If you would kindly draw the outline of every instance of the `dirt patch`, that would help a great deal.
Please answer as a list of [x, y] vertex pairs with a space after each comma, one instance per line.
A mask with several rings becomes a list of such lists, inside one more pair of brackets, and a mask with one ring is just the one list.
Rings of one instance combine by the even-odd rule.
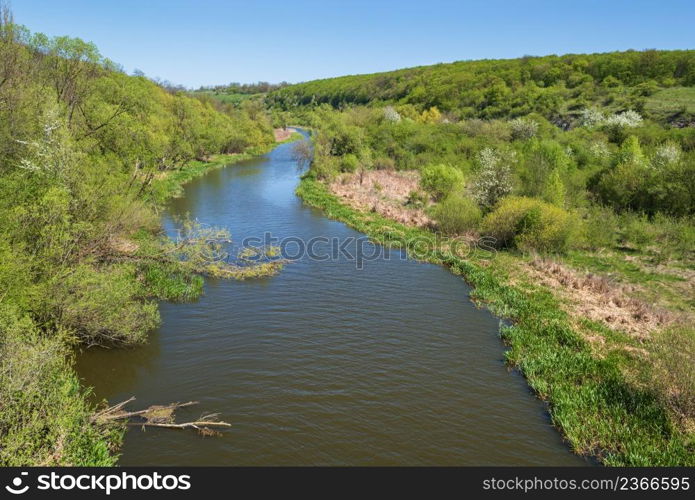
[[550, 259], [535, 258], [528, 267], [529, 274], [542, 284], [551, 288], [569, 300], [574, 316], [584, 317], [604, 324], [611, 329], [622, 331], [638, 339], [645, 339], [653, 332], [662, 328], [676, 320], [676, 315], [667, 311], [656, 308], [644, 302], [629, 296], [634, 291], [628, 286], [622, 286], [598, 275], [581, 273], [570, 269]]
[[277, 128], [273, 130], [276, 143], [277, 142], [281, 142], [285, 141], [290, 138], [291, 135], [297, 131], [293, 128], [289, 127], [287, 128]]
[[360, 173], [348, 174], [342, 174], [329, 184], [329, 190], [353, 208], [372, 211], [401, 223], [421, 227], [427, 227], [432, 225], [432, 221], [425, 213], [423, 207], [417, 207], [409, 203], [410, 193], [420, 191], [419, 186], [420, 175], [417, 171], [371, 170]]

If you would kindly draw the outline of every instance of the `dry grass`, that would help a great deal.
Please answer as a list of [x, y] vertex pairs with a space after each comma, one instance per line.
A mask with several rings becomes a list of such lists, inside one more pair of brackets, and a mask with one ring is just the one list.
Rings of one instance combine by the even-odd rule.
[[109, 241], [109, 247], [116, 253], [121, 254], [132, 255], [136, 253], [139, 248], [139, 245], [131, 240], [129, 240], [119, 236], [115, 236], [117, 237], [112, 237]]
[[612, 329], [621, 331], [641, 340], [648, 338], [651, 334], [673, 323], [677, 319], [675, 314], [652, 306], [629, 295], [634, 292], [633, 287], [618, 284], [604, 277], [591, 273], [585, 274], [570, 269], [551, 259], [536, 257], [531, 261], [528, 271], [542, 284], [560, 293], [570, 304], [572, 316], [583, 317], [600, 322]]
[[276, 142], [281, 142], [285, 141], [290, 138], [291, 135], [295, 132], [294, 128], [289, 127], [287, 128], [277, 128], [273, 130], [274, 136]]
[[420, 177], [419, 172], [415, 171], [371, 170], [352, 174], [340, 174], [329, 186], [331, 192], [353, 208], [375, 212], [393, 220], [411, 226], [428, 227], [433, 224], [432, 220], [427, 216], [422, 208], [413, 207], [407, 203], [411, 193], [420, 191], [419, 185]]

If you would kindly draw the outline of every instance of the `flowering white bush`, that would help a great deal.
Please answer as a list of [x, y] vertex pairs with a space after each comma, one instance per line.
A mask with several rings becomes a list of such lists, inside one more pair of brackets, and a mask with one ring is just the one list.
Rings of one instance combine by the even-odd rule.
[[594, 157], [600, 159], [604, 159], [610, 156], [610, 150], [607, 143], [602, 141], [594, 141], [589, 145], [589, 150]]
[[680, 160], [681, 152], [680, 148], [672, 142], [668, 142], [658, 147], [651, 161], [651, 165], [655, 168], [662, 168], [676, 163]]
[[632, 110], [626, 111], [606, 118], [604, 125], [626, 127], [630, 128], [640, 126], [643, 120], [641, 116], [636, 112]]
[[595, 109], [585, 108], [581, 113], [580, 118], [580, 122], [582, 126], [588, 127], [592, 127], [597, 126], [601, 124], [605, 121], [605, 117], [602, 112]]
[[606, 117], [602, 112], [595, 109], [586, 108], [581, 112], [580, 121], [581, 124], [586, 127], [607, 126], [626, 127], [627, 128], [636, 127], [642, 124], [643, 120], [641, 116], [635, 110], [630, 110], [617, 114]]
[[478, 154], [478, 159], [481, 169], [475, 181], [472, 186], [472, 195], [481, 207], [488, 209], [492, 208], [497, 202], [501, 198], [511, 193], [513, 185], [512, 180], [511, 164], [515, 161], [515, 156], [514, 152], [504, 156], [497, 151], [491, 148], [485, 148]]
[[397, 123], [401, 121], [401, 117], [399, 113], [391, 106], [387, 106], [386, 108], [385, 106], [383, 113], [386, 120], [393, 123]]
[[73, 161], [73, 152], [69, 145], [68, 134], [65, 122], [56, 106], [48, 108], [44, 114], [42, 126], [43, 134], [38, 140], [31, 141], [15, 140], [26, 147], [26, 155], [20, 161], [18, 166], [23, 169], [40, 174], [50, 174], [62, 177]]
[[509, 122], [511, 129], [513, 139], [527, 140], [535, 136], [537, 132], [539, 126], [537, 122], [523, 118], [515, 118]]

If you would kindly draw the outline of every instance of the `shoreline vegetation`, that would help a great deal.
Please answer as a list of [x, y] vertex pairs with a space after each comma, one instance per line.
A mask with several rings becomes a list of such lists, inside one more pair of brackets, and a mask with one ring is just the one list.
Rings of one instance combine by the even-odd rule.
[[77, 350], [94, 346], [122, 348], [146, 342], [150, 331], [159, 323], [158, 300], [191, 301], [202, 293], [204, 275], [241, 279], [278, 273], [283, 264], [272, 248], [262, 249], [263, 256], [238, 255], [234, 263], [209, 261], [210, 252], [223, 252], [230, 239], [229, 232], [187, 220], [181, 221], [178, 238], [172, 241], [163, 234], [159, 214], [166, 199], [179, 193], [181, 184], [211, 169], [267, 152], [275, 145], [270, 117], [261, 101], [252, 98], [236, 105], [221, 103], [207, 96], [195, 95], [151, 81], [142, 75], [127, 76], [120, 67], [102, 56], [93, 44], [71, 37], [49, 37], [15, 24], [9, 9], [0, 4], [0, 61], [0, 103], [0, 236], [0, 466], [115, 466], [125, 426], [115, 420], [96, 422], [93, 417], [103, 406], [92, 404], [89, 389], [82, 386], [73, 365]]

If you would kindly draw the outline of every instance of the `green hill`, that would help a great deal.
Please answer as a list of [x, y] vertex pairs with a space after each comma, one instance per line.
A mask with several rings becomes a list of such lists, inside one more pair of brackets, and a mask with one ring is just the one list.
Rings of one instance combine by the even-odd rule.
[[421, 110], [432, 107], [451, 114], [455, 118], [493, 118], [522, 116], [536, 111], [550, 119], [558, 119], [591, 105], [611, 108], [616, 111], [627, 109], [643, 110], [650, 96], [665, 88], [695, 85], [695, 50], [666, 51], [646, 50], [583, 55], [532, 57], [504, 60], [465, 61], [406, 69], [376, 74], [347, 76], [313, 81], [290, 86], [272, 92], [268, 99], [271, 104], [285, 109], [315, 104], [327, 103], [337, 108], [344, 105], [377, 103], [410, 104]]

